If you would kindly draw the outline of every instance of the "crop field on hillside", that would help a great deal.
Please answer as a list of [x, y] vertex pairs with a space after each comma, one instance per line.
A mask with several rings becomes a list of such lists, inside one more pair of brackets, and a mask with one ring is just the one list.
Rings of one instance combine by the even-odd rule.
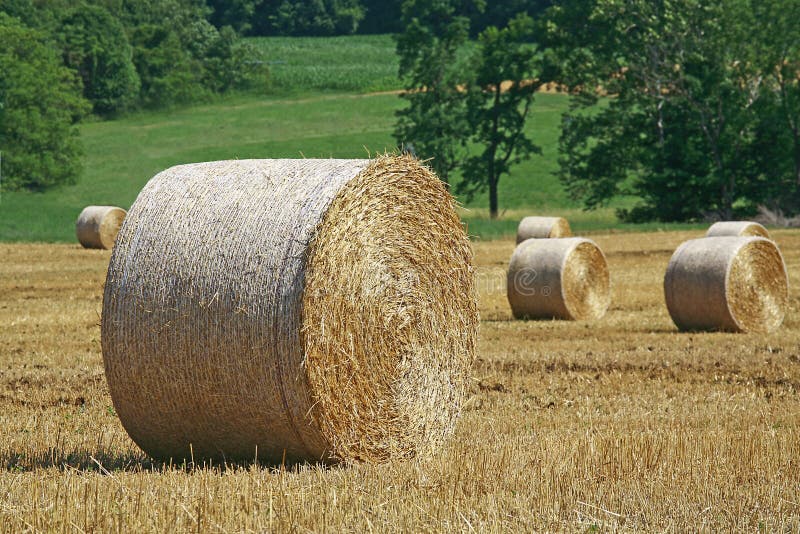
[[800, 521], [800, 232], [775, 231], [790, 273], [790, 305], [784, 326], [773, 335], [678, 333], [665, 310], [661, 285], [668, 258], [681, 241], [698, 236], [698, 231], [593, 236], [609, 258], [614, 298], [608, 316], [595, 323], [513, 321], [505, 298], [505, 268], [514, 246], [511, 240], [477, 241], [475, 247], [482, 324], [470, 398], [452, 441], [434, 458], [379, 466], [158, 465], [145, 457], [125, 434], [114, 411], [104, 377], [99, 335], [102, 288], [109, 252], [83, 250], [76, 244], [0, 244], [0, 531], [147, 532], [262, 532], [291, 530], [301, 532], [570, 530], [677, 530], [798, 531]]
[[247, 41], [262, 53], [269, 66], [271, 88], [275, 91], [297, 93], [311, 90], [367, 92], [401, 89], [401, 84], [398, 78], [399, 59], [395, 52], [395, 43], [391, 35], [356, 35], [332, 37], [249, 37]]

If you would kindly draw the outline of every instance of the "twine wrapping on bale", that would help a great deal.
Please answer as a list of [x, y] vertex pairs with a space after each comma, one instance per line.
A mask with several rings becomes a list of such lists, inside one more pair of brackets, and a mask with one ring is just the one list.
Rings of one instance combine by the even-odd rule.
[[518, 225], [517, 238], [517, 245], [528, 239], [533, 238], [560, 238], [572, 236], [570, 225], [566, 219], [559, 217], [542, 217], [530, 216], [522, 219]]
[[76, 235], [83, 248], [111, 249], [126, 216], [126, 211], [121, 208], [110, 206], [87, 206], [80, 214], [76, 222]]
[[507, 276], [507, 293], [514, 317], [520, 319], [526, 318], [533, 319], [554, 318], [572, 320], [589, 320], [602, 318], [610, 304], [610, 280], [606, 259], [599, 247], [591, 240], [583, 238], [542, 239], [529, 239], [517, 246], [512, 256]]
[[679, 246], [669, 262], [664, 281], [666, 303], [672, 319], [680, 330], [710, 330], [770, 332], [782, 324], [788, 297], [788, 280], [784, 262], [778, 247], [771, 241], [762, 237], [729, 237], [710, 237], [688, 241]]
[[706, 237], [741, 236], [759, 236], [769, 239], [770, 235], [766, 228], [757, 222], [745, 221], [723, 221], [712, 224], [706, 233]]
[[379, 461], [425, 455], [436, 449], [451, 432], [464, 400], [477, 337], [478, 317], [471, 248], [450, 195], [439, 179], [414, 158], [385, 156], [374, 160], [251, 160], [214, 162], [172, 167], [153, 178], [142, 191], [125, 221], [108, 268], [102, 320], [102, 342], [106, 374], [115, 408], [127, 432], [142, 449], [156, 458], [261, 459], [267, 461]]

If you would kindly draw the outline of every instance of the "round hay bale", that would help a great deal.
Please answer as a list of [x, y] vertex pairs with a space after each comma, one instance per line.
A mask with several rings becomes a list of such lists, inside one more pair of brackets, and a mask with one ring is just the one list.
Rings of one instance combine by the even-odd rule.
[[775, 243], [763, 237], [728, 237], [703, 238], [688, 241], [679, 246], [669, 262], [664, 281], [666, 303], [671, 317], [680, 330], [709, 330], [770, 332], [782, 324], [788, 297], [788, 279], [783, 258]]
[[111, 206], [87, 206], [80, 214], [76, 222], [76, 237], [84, 248], [111, 249], [126, 216], [126, 211], [122, 208]]
[[464, 402], [477, 337], [478, 317], [471, 248], [448, 190], [436, 176], [412, 157], [384, 157], [373, 160], [250, 160], [211, 162], [173, 167], [154, 177], [141, 192], [124, 223], [109, 265], [102, 318], [102, 343], [106, 374], [115, 409], [131, 438], [152, 457], [288, 461], [381, 461], [429, 454], [450, 434]]
[[770, 239], [770, 235], [767, 229], [757, 222], [745, 221], [721, 221], [711, 225], [707, 231], [706, 237], [741, 236], [758, 236]]
[[593, 241], [583, 238], [542, 239], [529, 239], [517, 246], [512, 256], [507, 276], [507, 293], [514, 317], [533, 319], [554, 318], [572, 320], [589, 320], [602, 318], [610, 304], [610, 281], [606, 258], [600, 249]]
[[559, 238], [572, 236], [570, 225], [566, 219], [559, 217], [538, 217], [530, 216], [522, 219], [518, 225], [517, 238], [517, 245], [528, 239], [533, 238]]

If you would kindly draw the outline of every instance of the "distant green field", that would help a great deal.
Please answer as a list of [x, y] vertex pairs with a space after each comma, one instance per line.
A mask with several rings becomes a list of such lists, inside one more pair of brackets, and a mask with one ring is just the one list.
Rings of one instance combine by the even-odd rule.
[[270, 37], [250, 38], [246, 40], [263, 52], [270, 69], [271, 89], [283, 92], [306, 92], [310, 90], [353, 92], [377, 92], [401, 88], [397, 75], [398, 62], [393, 39], [388, 35], [365, 35], [361, 36], [300, 38], [292, 37]]

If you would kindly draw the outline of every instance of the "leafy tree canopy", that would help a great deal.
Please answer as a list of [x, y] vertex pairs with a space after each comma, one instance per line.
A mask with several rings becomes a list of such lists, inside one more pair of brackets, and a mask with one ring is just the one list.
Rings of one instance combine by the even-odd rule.
[[474, 76], [467, 95], [468, 122], [473, 133], [471, 140], [480, 147], [480, 152], [469, 157], [464, 164], [463, 180], [459, 185], [459, 190], [471, 197], [475, 192], [489, 189], [490, 217], [495, 218], [498, 214], [498, 187], [501, 176], [510, 172], [511, 166], [542, 151], [525, 135], [524, 128], [529, 116], [535, 93], [542, 82], [539, 78], [538, 57], [535, 47], [530, 44], [533, 28], [533, 20], [526, 15], [522, 14], [511, 20], [507, 26], [501, 29], [491, 26], [482, 32], [479, 38], [479, 48], [472, 61], [470, 69]]
[[28, 189], [36, 191], [60, 184], [74, 182], [80, 173], [82, 150], [76, 123], [89, 107], [81, 96], [80, 81], [72, 71], [63, 66], [52, 45], [43, 33], [27, 27], [18, 19], [0, 13], [0, 86], [0, 150], [2, 158], [2, 188], [6, 190]]
[[68, 12], [61, 23], [59, 37], [62, 47], [65, 64], [76, 71], [83, 81], [84, 96], [93, 104], [95, 113], [108, 114], [121, 111], [131, 106], [138, 97], [140, 81], [132, 60], [132, 50], [124, 29], [119, 20], [103, 7], [84, 4]]
[[[577, 92], [572, 109], [564, 118], [561, 142], [561, 179], [573, 196], [592, 209], [623, 193], [640, 197], [640, 205], [620, 215], [630, 220], [688, 220], [712, 217], [730, 218], [750, 211], [777, 191], [769, 184], [786, 183], [786, 171], [777, 171], [776, 161], [791, 161], [791, 134], [792, 85], [790, 72], [779, 73], [796, 47], [797, 31], [779, 45], [769, 45], [770, 39], [762, 30], [780, 24], [781, 9], [792, 9], [786, 2], [779, 10], [773, 0], [757, 3], [746, 0], [665, 0], [661, 3], [642, 0], [564, 0], [549, 10], [543, 39], [549, 46], [547, 56], [551, 69]], [[765, 157], [765, 143], [773, 148], [769, 162]], [[607, 93], [610, 97], [597, 107], [598, 99]], [[774, 124], [783, 124], [778, 132]]]
[[465, 92], [469, 77], [463, 48], [468, 38], [469, 20], [461, 14], [466, 3], [455, 0], [407, 0], [403, 5], [403, 19], [406, 30], [397, 37], [397, 52], [400, 58], [399, 74], [407, 91], [401, 97], [408, 102], [408, 106], [398, 111], [395, 135], [399, 145], [413, 150], [418, 157], [427, 160], [440, 177], [446, 182], [465, 155], [464, 143], [468, 133]]

